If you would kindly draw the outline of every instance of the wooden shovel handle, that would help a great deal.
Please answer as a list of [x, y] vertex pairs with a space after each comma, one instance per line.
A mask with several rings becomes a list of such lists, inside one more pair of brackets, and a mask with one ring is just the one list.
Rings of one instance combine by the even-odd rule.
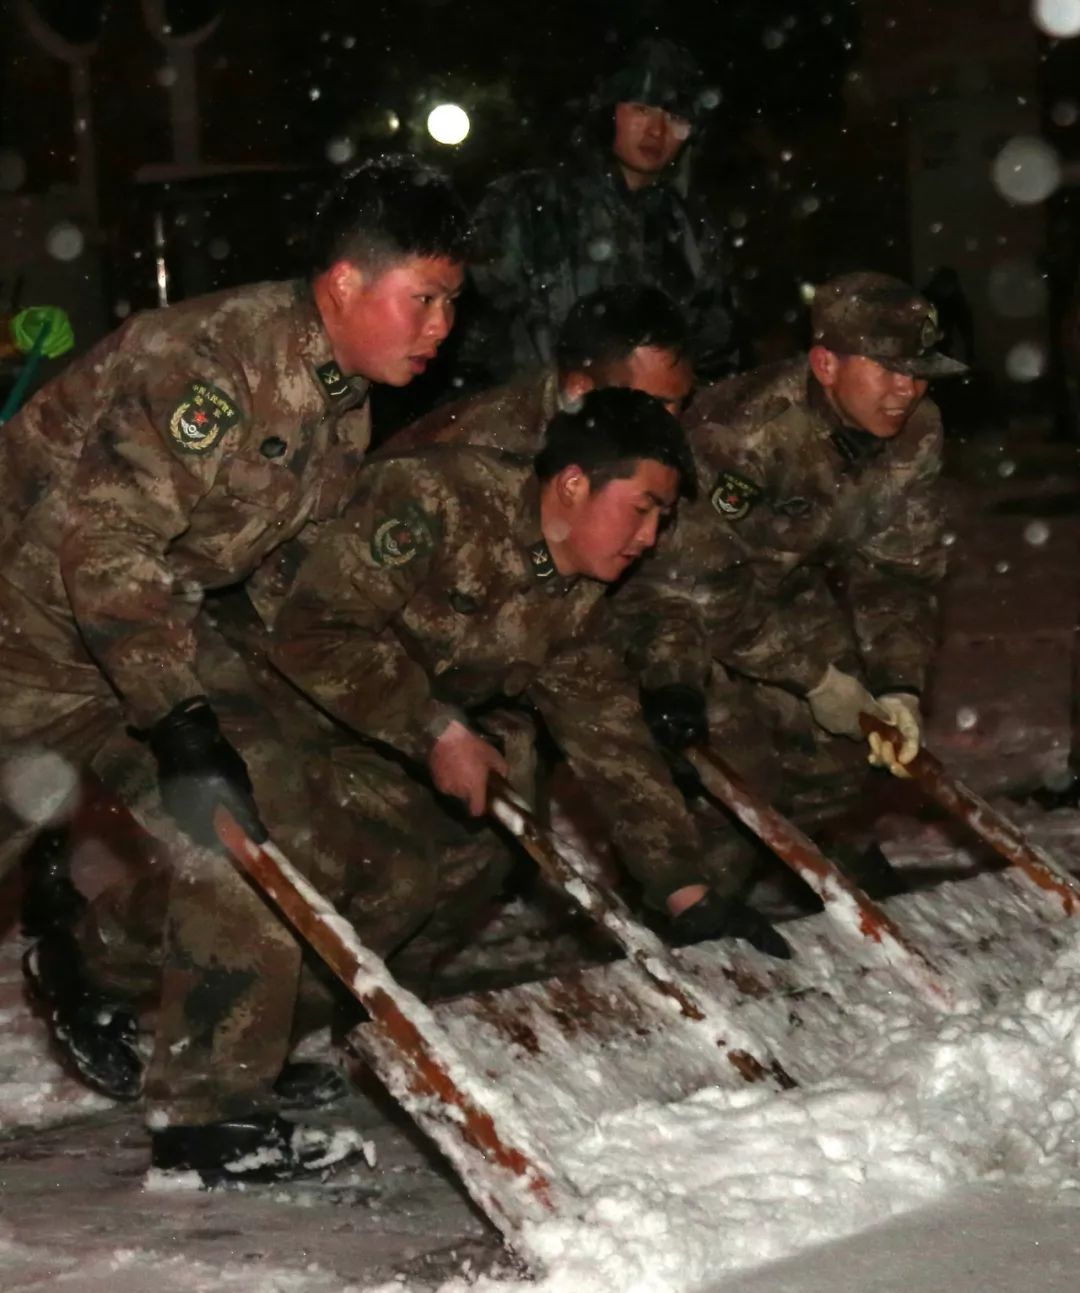
[[[1065, 916], [1073, 916], [1080, 910], [1080, 884], [1056, 864], [1049, 854], [1031, 842], [1020, 828], [961, 781], [950, 774], [930, 751], [923, 746], [905, 768], [930, 798], [951, 814], [963, 822], [1009, 863], [1018, 867], [1041, 889], [1060, 900]], [[885, 739], [895, 742], [900, 741], [899, 733], [890, 725], [873, 716], [864, 713], [860, 719], [864, 734], [876, 733]]]

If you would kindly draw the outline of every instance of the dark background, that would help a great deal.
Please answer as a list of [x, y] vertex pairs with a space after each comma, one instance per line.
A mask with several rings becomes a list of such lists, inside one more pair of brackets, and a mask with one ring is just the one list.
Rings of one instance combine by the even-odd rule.
[[[75, 296], [80, 350], [133, 309], [170, 299], [299, 269], [308, 209], [344, 156], [356, 160], [386, 148], [414, 150], [447, 166], [471, 202], [491, 178], [509, 169], [554, 163], [566, 152], [592, 85], [644, 34], [668, 35], [691, 47], [719, 101], [694, 148], [692, 176], [729, 238], [738, 299], [760, 359], [786, 353], [803, 341], [799, 285], [850, 268], [877, 268], [922, 282], [937, 263], [956, 264], [978, 319], [978, 346], [983, 377], [1018, 410], [1053, 409], [1062, 371], [1057, 336], [1078, 260], [1072, 173], [1080, 132], [1070, 107], [1080, 88], [1080, 41], [1050, 41], [1033, 26], [1027, 0], [959, 0], [947, 5], [881, 0], [638, 0], [524, 4], [479, 0], [397, 0], [393, 4], [315, 0], [308, 4], [217, 0], [5, 0], [0, 55], [0, 149], [20, 159], [25, 175], [0, 195], [0, 292], [30, 305], [45, 292], [67, 307]], [[989, 187], [988, 166], [1006, 137], [1023, 130], [1039, 132], [1061, 152], [1064, 180], [1052, 198], [1036, 207], [1013, 208]], [[985, 283], [1003, 257], [1022, 259], [1047, 285], [1041, 314], [1001, 319], [984, 305]], [[428, 108], [443, 99], [460, 103], [471, 114], [472, 132], [458, 149], [436, 145], [423, 129]], [[1004, 371], [1004, 355], [1018, 337], [1036, 340], [1050, 357], [1044, 378], [1019, 386]], [[41, 257], [43, 234], [59, 214], [85, 231], [85, 254], [60, 266]], [[940, 261], [930, 230], [942, 225]]]

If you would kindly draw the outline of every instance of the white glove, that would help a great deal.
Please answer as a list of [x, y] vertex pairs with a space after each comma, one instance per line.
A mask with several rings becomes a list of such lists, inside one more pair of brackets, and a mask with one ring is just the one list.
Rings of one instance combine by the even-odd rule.
[[815, 721], [825, 730], [834, 735], [841, 735], [861, 740], [864, 736], [859, 720], [861, 713], [867, 713], [886, 721], [887, 714], [866, 689], [855, 677], [837, 669], [831, 664], [813, 689], [808, 692], [806, 698]]
[[871, 765], [885, 767], [895, 776], [908, 779], [911, 774], [904, 768], [917, 754], [920, 747], [922, 723], [918, 697], [908, 693], [890, 693], [877, 697], [877, 706], [886, 713], [886, 721], [898, 732], [899, 742], [872, 732], [868, 738], [870, 749], [869, 761]]

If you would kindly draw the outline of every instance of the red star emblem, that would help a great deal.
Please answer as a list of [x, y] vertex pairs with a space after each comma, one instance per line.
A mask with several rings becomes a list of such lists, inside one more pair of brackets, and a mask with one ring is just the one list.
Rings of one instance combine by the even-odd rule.
[[200, 425], [209, 419], [203, 411], [199, 411], [195, 413], [193, 420]]

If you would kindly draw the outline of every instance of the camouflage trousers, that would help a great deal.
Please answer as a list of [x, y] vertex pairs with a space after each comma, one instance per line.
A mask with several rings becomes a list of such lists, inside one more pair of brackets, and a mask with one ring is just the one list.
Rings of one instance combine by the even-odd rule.
[[[194, 846], [161, 809], [155, 766], [146, 746], [129, 732], [118, 703], [90, 675], [79, 692], [48, 685], [48, 661], [37, 672], [24, 668], [17, 679], [0, 676], [0, 750], [7, 766], [45, 763], [47, 780], [91, 772], [60, 814], [70, 825], [75, 875], [96, 891], [74, 929], [91, 978], [101, 989], [157, 1017], [145, 1086], [149, 1117], [190, 1125], [248, 1113], [272, 1103], [272, 1087], [294, 1042], [305, 1029], [326, 1023], [348, 997], [223, 854]], [[266, 666], [248, 628], [225, 637], [209, 628], [200, 631], [196, 671], [224, 732], [247, 762], [262, 820], [292, 863], [355, 924], [360, 935], [411, 986], [421, 989], [432, 957], [464, 929], [467, 919], [501, 884], [511, 857], [506, 843], [418, 781], [395, 761], [341, 735]], [[534, 730], [496, 715], [491, 721], [522, 787], [528, 782]], [[97, 782], [131, 810], [131, 822], [102, 802], [88, 802]], [[15, 794], [15, 802], [36, 812], [59, 792], [38, 777], [32, 806]], [[12, 838], [27, 843], [33, 827], [17, 823], [8, 807]]]
[[[125, 826], [114, 811], [93, 812], [70, 802], [75, 871], [88, 870], [99, 888], [75, 928], [90, 976], [104, 989], [140, 1005], [159, 1001], [154, 1046], [145, 1081], [149, 1112], [178, 1123], [200, 1123], [264, 1105], [291, 1045], [301, 976], [302, 948], [277, 915], [220, 852], [198, 848], [179, 833], [160, 807], [155, 766], [145, 745], [130, 734], [118, 702], [89, 673], [82, 690], [72, 689], [71, 668], [51, 687], [47, 660], [36, 676], [25, 667], [16, 678], [0, 674], [0, 736], [7, 774], [45, 752], [53, 768], [89, 771], [130, 809], [138, 827]], [[257, 663], [257, 656], [231, 647], [217, 631], [200, 627], [196, 671], [223, 729], [247, 762], [261, 814], [274, 839], [317, 887], [330, 896], [343, 890], [352, 835], [346, 814], [317, 801], [316, 769], [330, 741], [315, 713]], [[165, 848], [130, 848], [140, 826]]]
[[[707, 693], [710, 747], [745, 779], [746, 783], [812, 836], [821, 824], [852, 811], [866, 792], [870, 771], [865, 743], [831, 735], [816, 724], [805, 701], [782, 689], [725, 673], [716, 663]], [[723, 877], [723, 889], [748, 881], [759, 868], [764, 848], [725, 811], [699, 799], [694, 810], [708, 846], [706, 856]]]

